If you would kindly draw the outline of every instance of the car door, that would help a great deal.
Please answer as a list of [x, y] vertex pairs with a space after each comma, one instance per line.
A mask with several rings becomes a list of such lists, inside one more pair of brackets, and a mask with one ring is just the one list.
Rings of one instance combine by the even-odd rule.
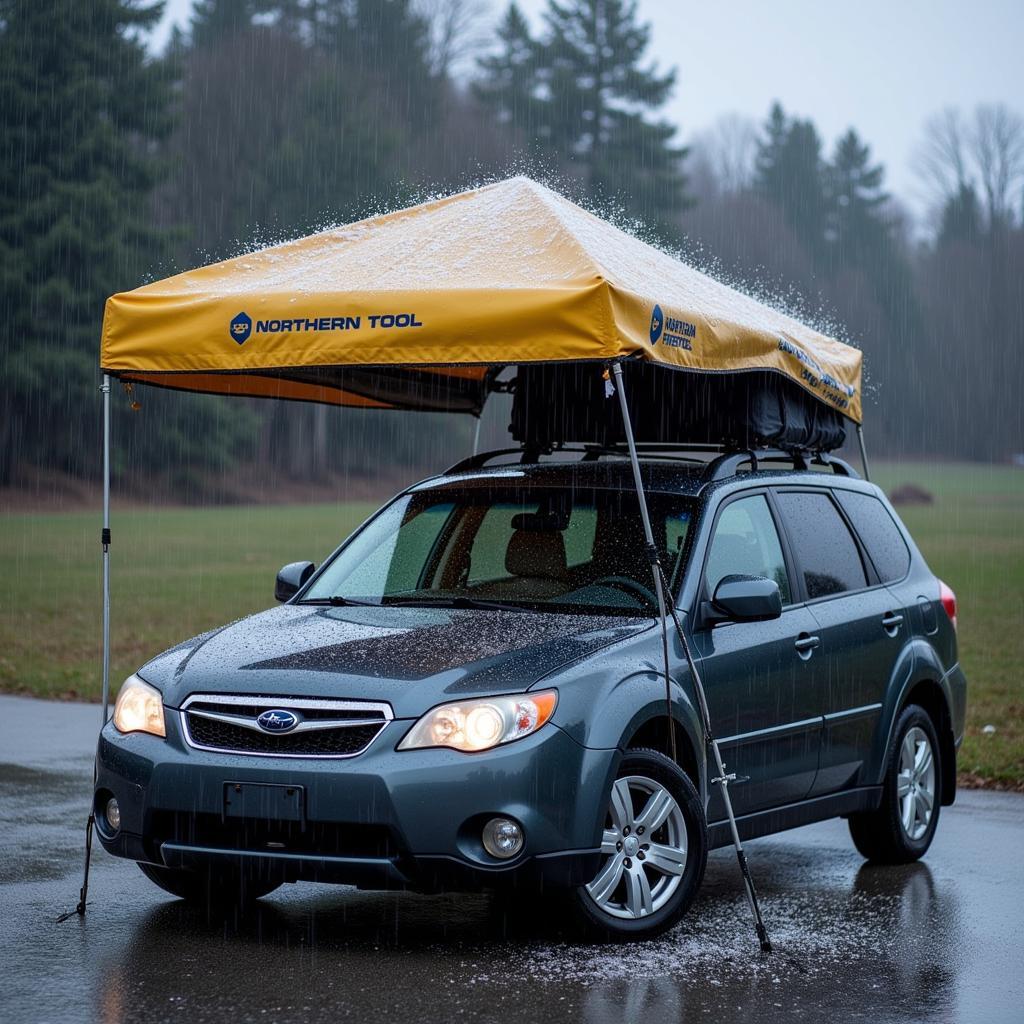
[[[766, 492], [743, 492], [720, 508], [704, 559], [702, 588], [703, 600], [709, 600], [719, 580], [729, 574], [768, 576], [779, 584], [784, 603], [780, 618], [764, 622], [727, 622], [698, 627], [693, 636], [699, 652], [713, 726], [728, 770], [740, 777], [730, 791], [736, 813], [740, 815], [797, 801], [806, 796], [816, 775], [821, 722], [810, 666], [814, 650], [801, 650], [818, 625], [808, 610], [795, 600], [789, 567]], [[708, 813], [710, 822], [725, 818], [718, 787], [714, 787]]]
[[906, 635], [903, 615], [889, 590], [881, 582], [835, 498], [826, 490], [778, 489], [775, 493], [803, 595], [816, 622], [820, 646], [813, 664], [814, 682], [820, 694], [824, 717], [819, 769], [810, 795], [822, 795], [855, 786], [880, 718], [884, 696], [901, 647], [900, 637]]

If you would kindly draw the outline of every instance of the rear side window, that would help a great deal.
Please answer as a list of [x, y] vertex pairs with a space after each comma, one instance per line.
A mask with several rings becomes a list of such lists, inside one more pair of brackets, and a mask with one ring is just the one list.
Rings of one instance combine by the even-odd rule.
[[905, 577], [910, 567], [911, 555], [903, 536], [883, 503], [874, 496], [855, 492], [837, 491], [836, 496], [849, 517], [883, 582], [893, 582]]
[[864, 588], [868, 582], [856, 543], [837, 508], [826, 494], [802, 492], [778, 492], [777, 500], [785, 518], [787, 529], [806, 588], [809, 600]]

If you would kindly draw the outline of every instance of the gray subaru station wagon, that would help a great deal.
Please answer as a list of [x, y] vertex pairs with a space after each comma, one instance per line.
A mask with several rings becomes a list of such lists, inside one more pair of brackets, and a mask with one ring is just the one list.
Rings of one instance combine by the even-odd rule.
[[[622, 453], [593, 450], [576, 457], [522, 459], [496, 452], [478, 456], [406, 490], [367, 521], [319, 567], [296, 561], [278, 574], [275, 607], [186, 641], [153, 659], [125, 682], [98, 745], [94, 814], [105, 850], [137, 862], [148, 878], [175, 896], [202, 902], [252, 900], [297, 879], [341, 883], [372, 889], [557, 891], [585, 932], [600, 938], [644, 937], [672, 927], [686, 911], [701, 884], [708, 851], [732, 841], [679, 636], [669, 637], [671, 736], [656, 595], [629, 462]], [[955, 596], [933, 575], [885, 496], [840, 460], [725, 454], [706, 459], [647, 453], [641, 462], [655, 544], [706, 692], [712, 725], [733, 782], [729, 789], [741, 838], [748, 839], [837, 816], [847, 818], [855, 848], [872, 861], [897, 864], [922, 857], [934, 837], [941, 806], [953, 803], [967, 687], [957, 657]]]

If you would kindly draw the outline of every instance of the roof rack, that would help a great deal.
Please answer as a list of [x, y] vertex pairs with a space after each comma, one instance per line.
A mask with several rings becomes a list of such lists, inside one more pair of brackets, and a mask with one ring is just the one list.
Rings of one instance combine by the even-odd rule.
[[520, 456], [519, 462], [525, 464], [538, 462], [541, 456], [552, 454], [556, 451], [560, 452], [581, 453], [585, 452], [585, 447], [553, 447], [540, 448], [532, 446], [522, 446], [517, 448], [499, 449], [477, 453], [457, 462], [444, 471], [444, 475], [470, 471], [481, 468], [493, 459], [504, 456]]
[[809, 452], [798, 449], [751, 449], [731, 451], [724, 453], [708, 463], [704, 476], [707, 483], [728, 479], [736, 475], [742, 465], [751, 463], [751, 472], [757, 472], [762, 462], [777, 462], [782, 461], [791, 463], [795, 471], [808, 471], [812, 464], [831, 468], [835, 474], [859, 480], [859, 473], [844, 460], [825, 452]]
[[[703, 467], [703, 483], [722, 481], [738, 474], [740, 467], [748, 463], [754, 473], [766, 462], [788, 462], [796, 471], [809, 471], [812, 465], [828, 467], [837, 475], [858, 479], [860, 474], [844, 460], [828, 453], [776, 448], [754, 449], [736, 449], [713, 445], [687, 444], [637, 444], [638, 453], [663, 460], [683, 462], [696, 467]], [[604, 446], [598, 445], [556, 446], [526, 446], [481, 452], [460, 461], [447, 469], [444, 475], [467, 472], [482, 468], [494, 459], [507, 456], [519, 456], [519, 464], [537, 464], [541, 457], [560, 453], [579, 454], [582, 462], [595, 462], [602, 458], [629, 458], [629, 452], [625, 445]], [[721, 453], [709, 461], [694, 457], [698, 453], [716, 453]]]

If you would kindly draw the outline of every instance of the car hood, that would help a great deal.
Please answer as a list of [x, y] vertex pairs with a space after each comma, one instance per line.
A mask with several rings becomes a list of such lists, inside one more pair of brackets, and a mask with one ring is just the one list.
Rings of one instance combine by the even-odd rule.
[[416, 717], [435, 704], [469, 695], [523, 691], [549, 673], [632, 634], [651, 627], [651, 620], [604, 616], [462, 609], [283, 606], [248, 617], [183, 643], [150, 661], [137, 674], [163, 692], [166, 705], [176, 708], [193, 693], [222, 693], [389, 701], [397, 717]]

